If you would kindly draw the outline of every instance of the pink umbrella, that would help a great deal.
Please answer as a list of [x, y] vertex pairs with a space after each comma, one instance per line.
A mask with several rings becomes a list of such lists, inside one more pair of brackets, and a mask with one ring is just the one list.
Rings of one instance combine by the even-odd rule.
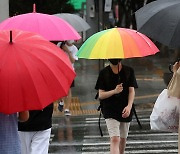
[[81, 38], [81, 37], [77, 32], [69, 23], [64, 20], [57, 17], [53, 15], [44, 14], [40, 13], [36, 13], [35, 8], [35, 4], [33, 13], [29, 13], [15, 16], [7, 19], [0, 23], [0, 30], [8, 30], [17, 29], [25, 31], [34, 32], [42, 36], [48, 40], [50, 41], [69, 40], [77, 40]]

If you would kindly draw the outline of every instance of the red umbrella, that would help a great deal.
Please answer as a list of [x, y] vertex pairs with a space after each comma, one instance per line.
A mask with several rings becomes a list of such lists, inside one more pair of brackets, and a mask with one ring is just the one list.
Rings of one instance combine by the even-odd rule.
[[79, 40], [81, 37], [77, 32], [69, 23], [62, 19], [53, 15], [51, 15], [40, 13], [36, 13], [35, 8], [34, 9], [33, 13], [28, 13], [15, 16], [7, 19], [0, 23], [0, 30], [6, 30], [17, 29], [25, 31], [34, 32], [42, 36], [48, 40], [50, 41], [69, 40]]
[[67, 95], [69, 89], [72, 82], [75, 77], [75, 72], [74, 72], [70, 61], [68, 57], [60, 48], [41, 37], [40, 36], [30, 32], [25, 32], [17, 30], [12, 30], [12, 38], [9, 31], [0, 31], [0, 112], [8, 114], [25, 110], [36, 110], [42, 109], [49, 104], [54, 101], [58, 99]]

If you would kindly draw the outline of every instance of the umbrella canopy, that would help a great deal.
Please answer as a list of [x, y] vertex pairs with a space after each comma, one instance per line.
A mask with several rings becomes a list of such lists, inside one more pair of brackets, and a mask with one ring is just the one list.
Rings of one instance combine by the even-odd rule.
[[90, 27], [89, 25], [84, 19], [77, 15], [68, 13], [61, 13], [57, 14], [53, 14], [56, 16], [67, 21], [69, 24], [75, 28], [77, 32], [80, 32], [85, 31], [91, 28]]
[[142, 57], [154, 54], [158, 52], [159, 50], [155, 45], [149, 38], [142, 34], [136, 31], [131, 29], [121, 28], [113, 28], [105, 30], [104, 30], [93, 35], [85, 41], [78, 51], [77, 55], [79, 58], [94, 59], [99, 59], [120, 58], [127, 58], [138, 57]]
[[79, 40], [81, 37], [77, 32], [69, 23], [64, 20], [57, 17], [53, 15], [44, 14], [40, 13], [36, 13], [35, 10], [33, 13], [29, 13], [15, 16], [7, 19], [0, 23], [0, 30], [6, 30], [17, 29], [25, 31], [34, 32], [42, 36], [48, 40], [50, 41], [71, 40]]
[[12, 30], [12, 38], [9, 31], [0, 31], [0, 112], [8, 114], [21, 111], [28, 110], [37, 110], [42, 109], [49, 104], [54, 101], [58, 99], [67, 95], [71, 84], [75, 76], [71, 63], [68, 57], [62, 50], [52, 43], [51, 43], [40, 36], [36, 34], [30, 32], [26, 32], [17, 30]]
[[172, 48], [180, 47], [180, 0], [157, 0], [146, 5], [135, 12], [135, 14], [137, 26], [138, 31], [139, 31], [145, 34], [155, 40], [159, 42]]

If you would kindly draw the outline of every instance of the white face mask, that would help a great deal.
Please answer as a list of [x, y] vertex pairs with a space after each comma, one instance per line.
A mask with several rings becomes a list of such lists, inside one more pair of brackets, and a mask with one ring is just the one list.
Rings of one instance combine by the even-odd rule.
[[73, 44], [74, 42], [74, 40], [69, 40], [67, 41], [69, 44]]

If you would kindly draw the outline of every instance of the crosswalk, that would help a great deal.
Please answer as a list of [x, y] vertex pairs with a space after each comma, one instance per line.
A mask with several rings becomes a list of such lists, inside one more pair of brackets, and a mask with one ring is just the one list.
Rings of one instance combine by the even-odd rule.
[[[65, 117], [57, 118], [53, 119], [53, 125], [51, 139], [51, 143], [49, 149], [49, 153], [70, 154], [109, 154], [110, 149], [109, 148], [110, 144], [109, 142], [109, 138], [106, 127], [104, 119], [101, 119], [101, 126], [103, 133], [104, 137], [101, 137], [99, 133], [98, 122], [98, 115], [92, 115], [88, 116], [84, 116], [68, 117], [70, 118]], [[178, 153], [177, 147], [178, 141], [177, 137], [177, 133], [163, 132], [150, 130], [149, 121], [150, 111], [147, 110], [143, 111], [138, 111], [137, 113], [140, 121], [142, 125], [142, 130], [138, 125], [134, 117], [131, 123], [129, 134], [127, 141], [126, 154], [173, 154]]]

